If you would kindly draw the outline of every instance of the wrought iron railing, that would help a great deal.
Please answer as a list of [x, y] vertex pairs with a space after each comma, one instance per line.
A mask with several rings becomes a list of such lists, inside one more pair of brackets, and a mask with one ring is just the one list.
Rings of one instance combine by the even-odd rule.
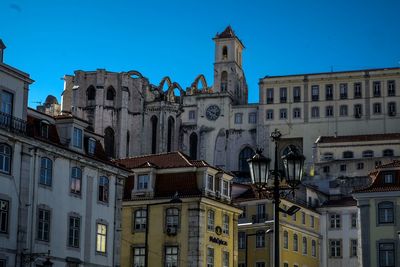
[[17, 118], [11, 115], [0, 111], [0, 128], [5, 129], [11, 132], [22, 134], [26, 134], [26, 121], [23, 120], [19, 118]]

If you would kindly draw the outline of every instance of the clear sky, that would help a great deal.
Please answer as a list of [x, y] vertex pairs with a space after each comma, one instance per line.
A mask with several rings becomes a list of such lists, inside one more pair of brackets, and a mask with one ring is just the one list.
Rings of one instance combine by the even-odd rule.
[[93, 70], [101, 68], [117, 72], [137, 70], [157, 85], [164, 76], [169, 76], [184, 88], [188, 87], [199, 73], [205, 74], [209, 85], [213, 80], [214, 45], [212, 38], [217, 32], [221, 32], [230, 24], [246, 47], [243, 56], [243, 62], [249, 88], [249, 102], [258, 102], [258, 80], [266, 75], [277, 75], [386, 67], [400, 67], [400, 0], [314, 0], [263, 0], [259, 1], [219, 0], [170, 0], [166, 1], [106, 0], [0, 0], [0, 37], [6, 45], [5, 62], [30, 74], [35, 81], [30, 90], [29, 105], [35, 107], [37, 101], [43, 101], [49, 93], [60, 98], [63, 87], [63, 74], [73, 74], [74, 70]]

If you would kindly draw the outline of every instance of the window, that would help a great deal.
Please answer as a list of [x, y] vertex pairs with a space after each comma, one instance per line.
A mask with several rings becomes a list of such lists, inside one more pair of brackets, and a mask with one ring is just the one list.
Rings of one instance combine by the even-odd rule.
[[307, 254], [307, 239], [308, 238], [304, 237], [302, 239], [302, 252], [303, 254]]
[[315, 257], [316, 257], [316, 251], [317, 253], [316, 245], [316, 241], [314, 240], [312, 240], [311, 246], [312, 244], [311, 249], [312, 249], [311, 252], [312, 256]]
[[241, 113], [235, 113], [235, 124], [242, 124], [242, 120], [243, 114]]
[[330, 166], [323, 166], [323, 173], [329, 173], [330, 171]]
[[267, 110], [266, 111], [266, 119], [269, 120], [273, 120], [273, 110], [271, 109]]
[[301, 118], [301, 109], [299, 108], [294, 108], [293, 111], [293, 118]]
[[319, 86], [317, 85], [312, 85], [311, 88], [312, 97], [312, 101], [318, 101], [319, 99]]
[[383, 174], [384, 178], [384, 183], [386, 184], [390, 184], [394, 183], [394, 177], [393, 173], [385, 173]]
[[41, 157], [40, 176], [39, 183], [43, 185], [50, 186], [52, 185], [52, 162], [49, 158], [43, 157], [42, 159]]
[[311, 110], [311, 117], [314, 118], [318, 118], [319, 116], [319, 107], [312, 107]]
[[224, 180], [223, 179], [222, 186], [222, 193], [224, 196], [228, 196], [229, 198], [229, 182]]
[[177, 267], [178, 265], [178, 247], [176, 246], [166, 246], [165, 249], [165, 260], [164, 258], [165, 265], [163, 266], [168, 267]]
[[357, 213], [352, 213], [351, 216], [351, 228], [357, 228]]
[[354, 156], [354, 155], [352, 151], [344, 151], [343, 154], [343, 158], [346, 159], [353, 158]]
[[295, 86], [297, 87], [293, 87], [293, 102], [300, 102], [301, 98], [301, 94], [300, 90], [301, 90], [299, 86]]
[[260, 248], [265, 247], [265, 232], [263, 231], [258, 231], [256, 235], [256, 248]]
[[394, 151], [391, 149], [386, 149], [384, 150], [383, 151], [383, 157], [390, 157], [394, 156]]
[[394, 96], [396, 95], [395, 88], [395, 81], [393, 80], [391, 80], [387, 82], [388, 92], [388, 96]]
[[287, 119], [287, 109], [280, 109], [280, 119]]
[[11, 173], [11, 158], [12, 154], [11, 151], [12, 151], [10, 146], [5, 144], [0, 144], [0, 172], [6, 173], [9, 174]]
[[166, 211], [166, 226], [167, 232], [169, 228], [173, 228], [173, 230], [175, 230], [179, 228], [179, 221], [180, 217], [179, 210], [178, 208], [167, 208]]
[[250, 114], [249, 112], [249, 116], [248, 120], [250, 124], [256, 124], [257, 122], [257, 113], [255, 112], [251, 112]]
[[222, 230], [223, 234], [228, 235], [229, 235], [229, 215], [225, 214], [223, 216], [223, 225]]
[[381, 95], [381, 85], [380, 81], [374, 81], [373, 84], [373, 93], [374, 97], [380, 97]]
[[375, 161], [375, 167], [382, 165], [381, 161], [377, 160], [379, 161]]
[[333, 108], [333, 106], [326, 106], [326, 112], [325, 116], [328, 117], [333, 117], [334, 113]]
[[95, 100], [96, 92], [96, 91], [94, 87], [95, 86], [89, 86], [86, 92], [87, 96], [87, 100]]
[[394, 102], [389, 102], [388, 105], [388, 115], [391, 116], [395, 116], [396, 114], [396, 103]]
[[223, 267], [229, 267], [229, 252], [225, 251], [223, 251], [223, 256], [222, 254], [223, 260], [222, 258]]
[[194, 110], [190, 110], [189, 113], [189, 120], [195, 120], [196, 116], [196, 114]]
[[98, 194], [98, 200], [102, 202], [108, 202], [109, 194], [109, 180], [107, 177], [103, 176], [101, 176], [99, 181]]
[[310, 225], [313, 229], [315, 226], [315, 220], [314, 222], [315, 219], [313, 215], [310, 215]]
[[[151, 138], [152, 142], [151, 143], [152, 145], [151, 150], [152, 154], [155, 154], [157, 151], [157, 139], [158, 123], [158, 119], [156, 116], [152, 116], [150, 120], [151, 122]], [[113, 151], [109, 151], [112, 152], [113, 155]], [[107, 149], [106, 150], [107, 152]]]
[[347, 105], [341, 105], [340, 108], [340, 116], [348, 116], [348, 109]]
[[387, 202], [382, 202], [378, 204], [378, 220], [379, 224], [385, 224], [394, 223], [394, 209], [393, 202], [389, 202], [385, 201]]
[[40, 126], [40, 135], [42, 138], [46, 138], [46, 139], [48, 138], [49, 128], [49, 123], [46, 121], [41, 121]]
[[7, 234], [9, 229], [9, 201], [2, 199], [0, 199], [0, 233], [5, 234]]
[[147, 210], [145, 209], [139, 209], [134, 212], [134, 231], [143, 231], [146, 229], [147, 219]]
[[225, 71], [224, 70], [221, 74], [221, 92], [225, 92], [227, 91], [228, 83], [228, 73]]
[[330, 257], [342, 257], [341, 250], [342, 244], [342, 240], [340, 239], [336, 240], [329, 240], [329, 245]]
[[207, 189], [211, 191], [214, 191], [214, 177], [212, 175], [208, 175], [207, 178]]
[[256, 262], [256, 267], [265, 267], [265, 262]]
[[[5, 91], [0, 91], [0, 111], [8, 115], [12, 115], [13, 113], [13, 94]], [[8, 121], [3, 121], [1, 122], [9, 126], [10, 122], [8, 119], [4, 118], [1, 119], [6, 120]]]
[[347, 99], [348, 96], [347, 91], [347, 84], [345, 83], [341, 83], [340, 86], [340, 99]]
[[207, 267], [214, 267], [214, 249], [212, 248], [207, 248]]
[[68, 241], [68, 246], [71, 247], [79, 248], [80, 244], [80, 219], [79, 217], [71, 216], [69, 218], [69, 222]]
[[286, 249], [288, 249], [288, 232], [286, 231], [284, 231], [283, 238], [283, 247]]
[[71, 173], [71, 179], [70, 188], [70, 192], [76, 194], [81, 194], [82, 175], [81, 169], [77, 167], [73, 167]]
[[168, 119], [167, 134], [167, 152], [170, 152], [173, 148], [173, 142], [175, 134], [175, 122], [174, 118], [170, 116]]
[[138, 181], [137, 184], [137, 189], [140, 190], [147, 190], [149, 185], [149, 175], [147, 174], [141, 174], [136, 177], [138, 177], [137, 180]]
[[361, 98], [362, 96], [362, 87], [361, 83], [354, 83], [354, 98]]
[[113, 87], [111, 86], [109, 87], [108, 87], [106, 95], [106, 100], [108, 100], [113, 101], [115, 97], [115, 91]]
[[207, 217], [207, 228], [209, 231], [213, 231], [215, 230], [214, 226], [215, 228], [215, 212], [212, 210], [208, 210]]
[[104, 132], [104, 146], [107, 157], [112, 158], [114, 157], [115, 149], [114, 144], [115, 146], [115, 138], [114, 131], [111, 127], [107, 127]]
[[325, 160], [333, 160], [334, 158], [333, 153], [329, 152], [325, 152], [323, 155], [322, 159]]
[[376, 114], [381, 114], [381, 104], [379, 103], [374, 103], [373, 106], [373, 113]]
[[137, 248], [133, 248], [133, 267], [145, 267], [145, 261], [146, 251], [144, 247], [135, 247]]
[[197, 158], [197, 145], [198, 141], [197, 134], [193, 132], [193, 134], [192, 132], [189, 139], [190, 147], [190, 158], [194, 160]]
[[302, 224], [306, 224], [306, 214], [303, 212], [301, 212], [302, 220]]
[[358, 244], [358, 240], [356, 239], [351, 239], [350, 242], [351, 246], [350, 251], [350, 256], [353, 257], [357, 257]]
[[73, 146], [77, 148], [82, 148], [82, 130], [78, 128], [74, 127], [73, 130]]
[[274, 99], [273, 88], [268, 88], [267, 91], [267, 104], [272, 104], [274, 100], [272, 99]]
[[347, 168], [346, 164], [341, 164], [340, 166], [340, 170], [341, 172], [345, 172]]
[[227, 46], [223, 46], [222, 51], [222, 59], [227, 59], [228, 55], [228, 50]]
[[355, 118], [361, 118], [362, 114], [362, 106], [361, 104], [358, 104], [354, 105], [354, 114]]
[[357, 169], [360, 170], [364, 169], [364, 163], [363, 162], [359, 162], [358, 164], [357, 162]]
[[326, 91], [325, 99], [328, 100], [332, 100], [333, 98], [333, 85], [331, 84], [327, 84], [325, 87], [325, 93]]
[[246, 247], [246, 233], [244, 232], [239, 232], [238, 235], [238, 248], [241, 249], [245, 249]]
[[298, 251], [298, 238], [297, 234], [294, 234], [293, 237], [293, 251]]
[[340, 214], [331, 214], [330, 217], [330, 228], [333, 229], [340, 229], [341, 227], [341, 218]]
[[289, 265], [286, 261], [284, 264], [283, 262], [283, 267], [289, 267]]
[[374, 156], [374, 152], [371, 150], [367, 150], [362, 152], [362, 157], [365, 158], [370, 158]]
[[40, 209], [38, 211], [38, 218], [37, 239], [41, 241], [44, 241], [49, 242], [50, 228], [50, 210]]
[[266, 213], [265, 204], [257, 204], [257, 218], [260, 219], [265, 219], [266, 217]]
[[245, 263], [239, 263], [238, 267], [246, 267]]
[[107, 237], [107, 225], [99, 223], [97, 223], [96, 230], [96, 252], [105, 253], [106, 253]]
[[287, 89], [286, 87], [282, 87], [281, 89], [280, 87], [280, 103], [286, 103], [287, 101]]
[[7, 266], [7, 262], [6, 259], [0, 259], [0, 267], [6, 267]]
[[94, 155], [96, 150], [96, 140], [93, 138], [89, 138], [88, 141], [88, 154], [90, 155]]
[[240, 151], [239, 158], [239, 171], [244, 172], [249, 172], [249, 165], [247, 161], [250, 158], [255, 154], [253, 150], [249, 147], [245, 147]]
[[380, 243], [379, 246], [379, 267], [392, 267], [396, 266], [395, 262], [395, 247], [394, 243]]

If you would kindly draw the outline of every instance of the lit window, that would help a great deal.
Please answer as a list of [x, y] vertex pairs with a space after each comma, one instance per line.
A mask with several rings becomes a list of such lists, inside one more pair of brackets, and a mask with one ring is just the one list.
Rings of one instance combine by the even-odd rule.
[[178, 265], [178, 247], [176, 246], [166, 246], [165, 249], [165, 260], [164, 258], [165, 265], [163, 266], [168, 267], [177, 267]]
[[142, 175], [138, 175], [137, 189], [140, 190], [144, 190], [148, 189], [149, 179], [149, 175], [147, 174], [140, 174]]
[[338, 240], [329, 240], [329, 245], [330, 257], [342, 257], [341, 248], [342, 250], [342, 240], [340, 239]]
[[81, 193], [82, 173], [80, 168], [76, 167], [73, 167], [71, 173], [71, 179], [70, 188], [70, 192], [76, 194], [81, 194]]
[[229, 235], [229, 215], [225, 214], [223, 216], [223, 225], [222, 230], [223, 234]]
[[256, 247], [258, 248], [265, 247], [265, 232], [263, 231], [258, 231], [256, 235]]
[[0, 199], [0, 233], [6, 234], [8, 233], [9, 223], [9, 201], [2, 199]]
[[378, 220], [379, 224], [385, 224], [394, 223], [394, 207], [392, 202], [382, 202], [378, 204]]
[[214, 249], [212, 248], [207, 248], [207, 267], [214, 267]]
[[207, 229], [210, 231], [214, 231], [215, 223], [215, 212], [212, 210], [208, 210], [207, 217]]
[[146, 229], [147, 219], [147, 213], [146, 209], [139, 209], [134, 212], [134, 231], [143, 231]]
[[107, 225], [99, 223], [97, 223], [96, 232], [96, 252], [105, 253], [106, 253], [107, 237]]
[[11, 151], [12, 151], [10, 146], [5, 144], [0, 144], [0, 172], [6, 173], [9, 174], [11, 173]]
[[69, 225], [68, 242], [68, 246], [71, 247], [79, 248], [80, 244], [80, 219], [79, 217], [71, 216], [69, 218]]
[[50, 210], [40, 209], [38, 211], [38, 220], [37, 239], [41, 241], [45, 241], [47, 242], [49, 241], [50, 229]]
[[103, 176], [101, 176], [99, 181], [99, 185], [98, 192], [99, 201], [104, 202], [108, 202], [109, 192], [109, 180], [107, 177]]
[[394, 243], [380, 243], [379, 246], [379, 267], [391, 267], [396, 266], [395, 259], [395, 247]]
[[74, 126], [73, 131], [73, 146], [77, 148], [82, 148], [82, 130], [78, 128], [75, 128]]
[[52, 161], [48, 158], [45, 157], [41, 158], [40, 177], [39, 183], [43, 185], [50, 186], [51, 186], [52, 182]]
[[145, 263], [146, 251], [144, 247], [135, 247], [137, 248], [133, 248], [133, 267], [145, 267]]
[[88, 141], [88, 153], [89, 155], [93, 155], [95, 154], [96, 146], [96, 140], [93, 138], [89, 138]]
[[341, 228], [341, 218], [340, 214], [331, 214], [330, 217], [330, 228], [333, 229], [337, 229]]
[[242, 124], [243, 116], [243, 114], [241, 113], [235, 113], [235, 124]]
[[179, 209], [177, 208], [170, 208], [166, 209], [166, 225], [165, 225], [168, 232], [168, 229], [172, 229], [172, 231], [176, 231], [179, 227]]

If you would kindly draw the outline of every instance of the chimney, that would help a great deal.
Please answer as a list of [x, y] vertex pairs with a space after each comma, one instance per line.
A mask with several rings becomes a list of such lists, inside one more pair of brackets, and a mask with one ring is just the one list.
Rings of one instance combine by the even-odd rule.
[[0, 63], [4, 63], [3, 62], [4, 51], [6, 47], [3, 42], [1, 38], [0, 40]]

